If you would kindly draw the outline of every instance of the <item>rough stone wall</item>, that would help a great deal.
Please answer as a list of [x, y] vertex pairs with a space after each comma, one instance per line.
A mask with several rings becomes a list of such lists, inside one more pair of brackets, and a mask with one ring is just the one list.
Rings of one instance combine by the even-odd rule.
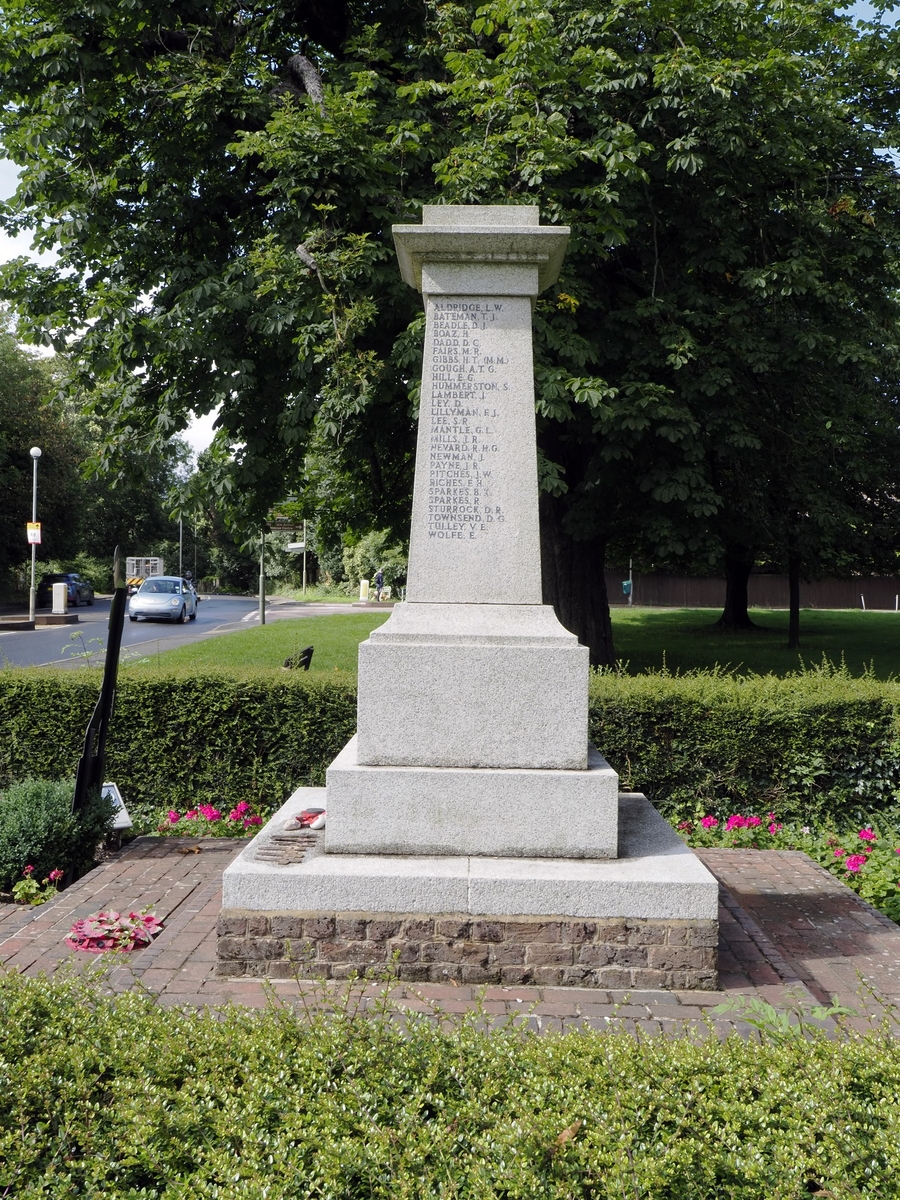
[[412, 982], [529, 984], [607, 988], [714, 989], [717, 985], [718, 926], [716, 921], [502, 917], [352, 913], [263, 913], [224, 909], [218, 920], [218, 975], [342, 979], [354, 975], [386, 976]]

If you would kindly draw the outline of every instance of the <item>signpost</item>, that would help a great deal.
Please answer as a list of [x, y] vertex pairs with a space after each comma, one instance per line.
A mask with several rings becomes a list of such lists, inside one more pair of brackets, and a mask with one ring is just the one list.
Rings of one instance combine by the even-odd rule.
[[38, 460], [42, 454], [40, 447], [35, 446], [30, 449], [30, 454], [33, 460], [33, 492], [32, 521], [26, 525], [28, 542], [31, 546], [31, 575], [29, 599], [29, 621], [33, 623], [35, 618], [36, 596], [35, 574], [36, 560], [36, 546], [41, 543], [41, 529], [37, 519], [38, 467]]
[[268, 523], [271, 531], [275, 532], [290, 533], [302, 532], [302, 543], [288, 543], [287, 550], [292, 553], [303, 553], [302, 580], [302, 593], [305, 597], [307, 586], [307, 523], [306, 519], [299, 521], [295, 518], [285, 514], [271, 513], [268, 518]]

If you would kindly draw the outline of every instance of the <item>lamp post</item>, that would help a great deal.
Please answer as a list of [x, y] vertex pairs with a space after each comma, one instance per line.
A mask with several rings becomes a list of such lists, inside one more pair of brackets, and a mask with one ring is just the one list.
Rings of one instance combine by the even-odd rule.
[[[29, 601], [29, 621], [33, 622], [35, 618], [36, 596], [35, 578], [36, 562], [36, 543], [32, 540], [31, 549], [31, 571]], [[32, 523], [36, 526], [37, 520], [38, 461], [42, 453], [39, 447], [35, 446], [30, 449], [30, 454], [33, 460], [33, 490]]]
[[260, 563], [259, 586], [259, 616], [260, 624], [264, 625], [266, 621], [265, 604], [265, 542], [266, 538], [265, 529], [262, 528], [260, 542]]
[[302, 593], [305, 598], [307, 587], [307, 523], [304, 518], [303, 525], [303, 557], [302, 580]]

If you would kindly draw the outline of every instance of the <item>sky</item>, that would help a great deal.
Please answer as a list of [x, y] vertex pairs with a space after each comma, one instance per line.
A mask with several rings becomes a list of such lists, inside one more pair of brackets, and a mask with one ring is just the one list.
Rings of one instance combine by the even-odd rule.
[[[38, 256], [31, 249], [31, 234], [25, 231], [14, 238], [9, 237], [0, 229], [0, 264], [19, 255], [27, 255], [40, 261], [51, 262], [53, 256], [44, 255]], [[213, 436], [212, 424], [215, 418], [215, 413], [205, 417], [195, 418], [184, 435], [196, 455], [208, 446]], [[16, 166], [7, 160], [0, 158], [0, 199], [6, 199], [15, 191], [18, 173]], [[874, 12], [872, 4], [861, 0], [853, 5], [852, 11], [861, 19], [870, 19]]]

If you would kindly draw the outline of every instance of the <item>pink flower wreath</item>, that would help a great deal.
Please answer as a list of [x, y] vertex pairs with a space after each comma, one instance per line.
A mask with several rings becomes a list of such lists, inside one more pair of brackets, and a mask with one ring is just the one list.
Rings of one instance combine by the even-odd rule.
[[70, 934], [65, 940], [70, 948], [90, 953], [125, 952], [145, 948], [162, 928], [162, 923], [154, 914], [146, 912], [130, 912], [124, 916], [114, 911], [102, 911], [94, 915], [76, 920], [72, 926]]

